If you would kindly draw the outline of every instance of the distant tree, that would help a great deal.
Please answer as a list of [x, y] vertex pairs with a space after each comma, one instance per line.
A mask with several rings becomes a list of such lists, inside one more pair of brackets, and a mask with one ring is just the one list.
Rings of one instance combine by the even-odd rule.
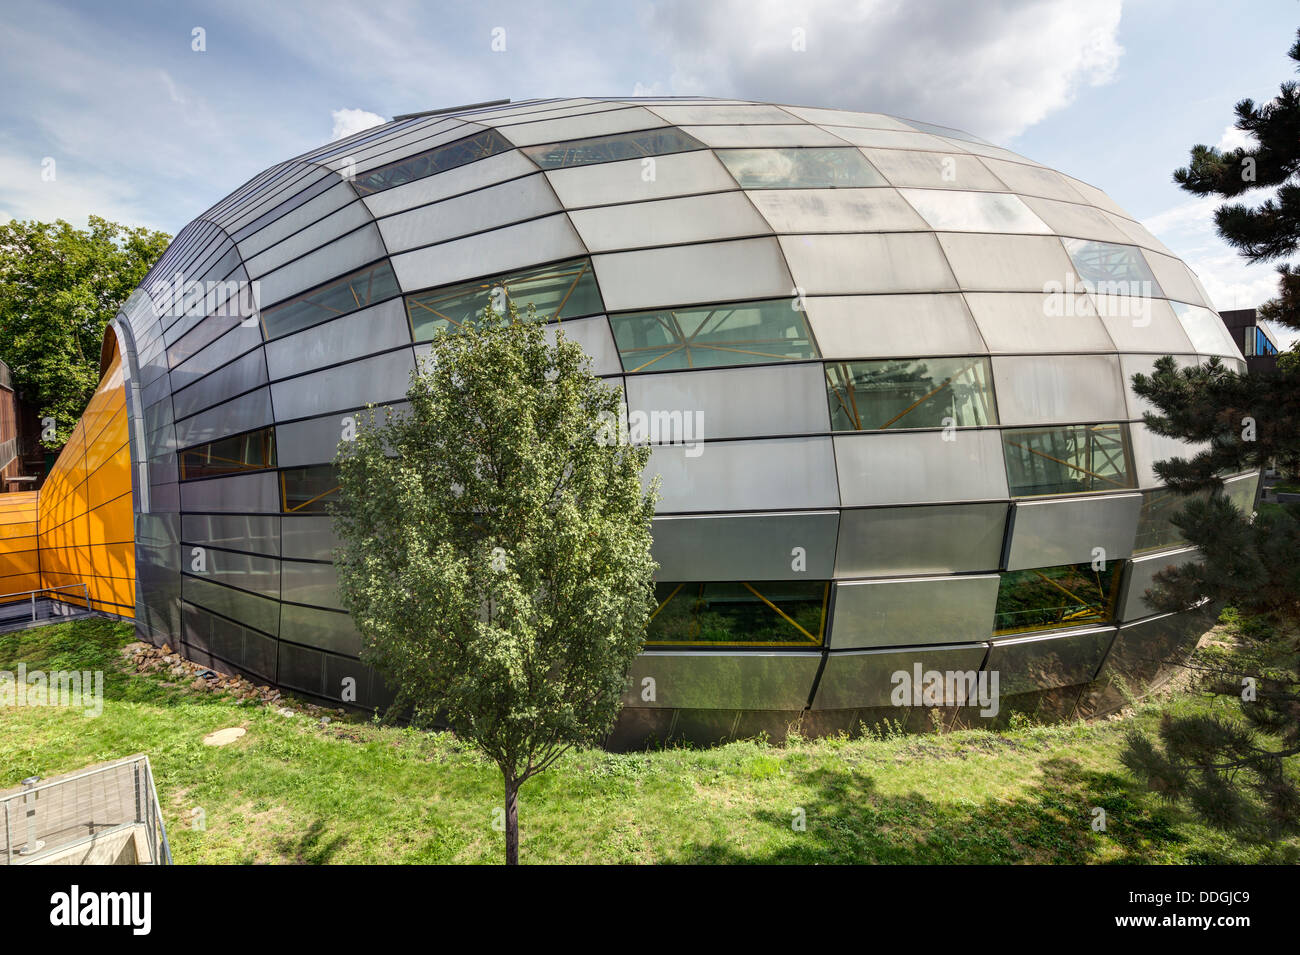
[[376, 667], [398, 691], [398, 703], [425, 717], [440, 712], [457, 734], [471, 739], [503, 772], [507, 863], [518, 864], [518, 789], [572, 747], [594, 744], [612, 729], [631, 664], [642, 647], [653, 597], [650, 525], [656, 491], [644, 492], [640, 480], [649, 449], [619, 442], [620, 392], [593, 376], [581, 347], [561, 334], [552, 346], [538, 323], [521, 319], [512, 302], [504, 319], [488, 309], [480, 322], [434, 339], [431, 357], [408, 389], [409, 411], [378, 420], [373, 410], [353, 440], [341, 443], [338, 461], [341, 494], [335, 512], [339, 590], [363, 637], [362, 659]]
[[[1216, 358], [1200, 367], [1177, 369], [1171, 357], [1160, 358], [1152, 375], [1135, 375], [1134, 391], [1159, 409], [1144, 416], [1151, 431], [1200, 445], [1191, 457], [1158, 462], [1156, 472], [1168, 486], [1189, 496], [1173, 522], [1203, 558], [1158, 573], [1149, 600], [1155, 609], [1182, 610], [1207, 597], [1231, 606], [1238, 646], [1201, 651], [1193, 662], [1204, 689], [1239, 699], [1241, 720], [1211, 715], [1164, 717], [1156, 739], [1131, 735], [1124, 756], [1127, 766], [1164, 797], [1187, 804], [1208, 823], [1265, 837], [1300, 829], [1300, 793], [1288, 761], [1300, 753], [1300, 646], [1296, 638], [1300, 617], [1300, 511], [1294, 505], [1263, 505], [1257, 514], [1240, 512], [1223, 493], [1222, 475], [1275, 464], [1295, 474], [1300, 464], [1300, 352], [1283, 354], [1278, 371], [1237, 375]], [[1214, 216], [1220, 235], [1251, 262], [1276, 261], [1294, 253], [1300, 240], [1300, 96], [1296, 82], [1285, 82], [1277, 98], [1259, 107], [1249, 99], [1236, 104], [1236, 128], [1251, 135], [1254, 144], [1226, 151], [1202, 145], [1193, 146], [1189, 166], [1175, 171], [1174, 179], [1190, 193], [1234, 198], [1259, 189], [1275, 191], [1254, 209], [1239, 203], [1221, 205]], [[1300, 331], [1300, 269], [1282, 262], [1278, 296], [1258, 310], [1263, 318]], [[1300, 63], [1300, 31], [1289, 57]]]
[[16, 386], [42, 417], [55, 419], [55, 438], [43, 441], [49, 450], [58, 450], [67, 439], [98, 384], [100, 351], [104, 329], [166, 248], [171, 236], [144, 228], [131, 228], [91, 215], [86, 229], [77, 229], [62, 219], [52, 223], [13, 220], [0, 226], [0, 357], [11, 367]]

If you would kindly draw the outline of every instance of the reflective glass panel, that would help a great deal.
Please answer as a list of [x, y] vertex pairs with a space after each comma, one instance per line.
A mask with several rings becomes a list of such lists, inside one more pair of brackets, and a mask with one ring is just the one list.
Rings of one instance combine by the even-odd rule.
[[659, 371], [750, 364], [788, 360], [814, 359], [819, 357], [804, 312], [793, 307], [790, 299], [773, 300], [686, 308], [610, 316], [611, 327], [626, 371], [654, 370]]
[[773, 582], [661, 583], [656, 586], [657, 609], [651, 619], [647, 633], [647, 644], [708, 645], [817, 646], [823, 642], [826, 602], [830, 587], [827, 582]]
[[1148, 297], [1165, 295], [1138, 248], [1132, 246], [1078, 239], [1064, 239], [1063, 241], [1080, 279], [1087, 283], [1089, 291], [1097, 294]]
[[1005, 572], [1001, 576], [995, 614], [994, 634], [1005, 634], [1036, 630], [1052, 629], [1107, 622], [1113, 618], [1117, 586], [1124, 561], [1108, 561], [1102, 571], [1094, 570], [1090, 563]]
[[1186, 543], [1180, 531], [1171, 523], [1170, 518], [1181, 510], [1193, 499], [1206, 499], [1208, 494], [1183, 495], [1164, 487], [1142, 491], [1142, 503], [1133, 550], [1135, 554], [1164, 548], [1180, 546]]
[[1119, 423], [1045, 428], [1008, 429], [1002, 432], [1009, 491], [1012, 496], [1023, 496], [1110, 491], [1135, 487], [1127, 428]]
[[522, 148], [522, 152], [544, 169], [552, 169], [644, 157], [670, 154], [705, 148], [699, 141], [678, 129], [669, 127], [575, 140]]
[[286, 513], [326, 513], [328, 502], [334, 499], [340, 487], [335, 465], [319, 465], [304, 468], [288, 469], [280, 472], [280, 483], [282, 510]]
[[266, 310], [261, 314], [266, 339], [274, 339], [320, 322], [353, 312], [398, 294], [399, 288], [389, 262], [385, 260], [333, 281]]
[[826, 365], [826, 378], [833, 431], [983, 426], [997, 423], [988, 358], [956, 358], [843, 362]]
[[237, 473], [274, 467], [276, 463], [275, 434], [273, 426], [226, 438], [179, 452], [180, 479], [185, 480]]
[[483, 132], [374, 169], [358, 175], [353, 182], [358, 193], [364, 196], [471, 163], [475, 161], [514, 148], [495, 129]]
[[879, 186], [887, 185], [886, 181], [870, 164], [858, 149], [849, 147], [811, 147], [807, 148], [717, 149], [716, 153], [743, 189], [820, 188]]
[[604, 308], [590, 261], [586, 258], [535, 268], [505, 276], [500, 276], [408, 296], [406, 302], [414, 340], [427, 342], [441, 327], [453, 331], [466, 322], [476, 320], [490, 303], [500, 305], [498, 288], [524, 313], [534, 305], [538, 321], [564, 320], [601, 313]]

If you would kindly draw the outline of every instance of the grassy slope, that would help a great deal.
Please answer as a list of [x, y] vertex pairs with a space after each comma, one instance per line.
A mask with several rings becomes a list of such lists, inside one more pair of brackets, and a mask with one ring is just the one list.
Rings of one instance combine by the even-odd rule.
[[[934, 862], [938, 863], [1083, 862], [1203, 863], [1294, 860], [1297, 844], [1253, 847], [1205, 829], [1139, 790], [1117, 762], [1125, 721], [1095, 724], [1028, 728], [1001, 734], [975, 732], [882, 739], [809, 741], [778, 748], [751, 741], [708, 750], [675, 749], [645, 754], [571, 753], [520, 796], [524, 862]], [[497, 770], [450, 736], [350, 722], [320, 723], [207, 693], [162, 686], [162, 677], [125, 672], [118, 649], [132, 639], [129, 626], [86, 620], [0, 637], [0, 668], [105, 669], [106, 710], [96, 719], [71, 710], [11, 707], [0, 711], [0, 789], [33, 773], [48, 776], [144, 750], [153, 760], [174, 857], [178, 863], [293, 862], [499, 862], [504, 839], [490, 824], [501, 794]], [[202, 746], [202, 735], [227, 726], [246, 726], [247, 735], [225, 749]], [[1092, 808], [1107, 809], [1108, 832], [1091, 831]], [[206, 810], [207, 831], [190, 829], [190, 809]], [[806, 810], [807, 831], [792, 831], [795, 807]], [[1173, 702], [1179, 708], [1215, 705], [1185, 696]], [[1152, 727], [1157, 711], [1145, 707], [1134, 719]]]

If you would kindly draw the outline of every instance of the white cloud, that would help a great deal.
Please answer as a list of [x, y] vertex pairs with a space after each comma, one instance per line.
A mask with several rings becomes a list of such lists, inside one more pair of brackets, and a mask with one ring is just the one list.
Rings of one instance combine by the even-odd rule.
[[351, 136], [366, 129], [389, 122], [388, 120], [372, 112], [360, 109], [345, 108], [331, 111], [333, 126], [331, 137], [331, 141], [337, 140]]
[[1217, 145], [1218, 150], [1225, 151], [1240, 148], [1253, 148], [1257, 145], [1254, 137], [1250, 134], [1240, 130], [1230, 124], [1225, 129]]
[[[670, 86], [675, 93], [714, 95], [885, 112], [958, 127], [996, 141], [1006, 140], [1072, 102], [1081, 88], [1112, 82], [1123, 52], [1117, 41], [1122, 0], [1099, 0], [1085, 5], [1065, 0], [1001, 0], [976, 4], [961, 0], [920, 4], [903, 0], [808, 0], [798, 7], [779, 0], [721, 0], [709, 4], [688, 0], [666, 0], [646, 13], [648, 31], [657, 38], [671, 65]], [[797, 51], [796, 31], [802, 29], [807, 51]]]

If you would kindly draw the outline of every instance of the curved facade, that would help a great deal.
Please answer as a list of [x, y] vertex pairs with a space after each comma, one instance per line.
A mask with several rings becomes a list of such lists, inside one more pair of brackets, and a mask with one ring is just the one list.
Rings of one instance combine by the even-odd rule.
[[[1193, 273], [1098, 189], [957, 131], [872, 113], [705, 99], [542, 100], [400, 119], [268, 169], [184, 229], [117, 318], [134, 467], [138, 627], [153, 641], [169, 640], [190, 657], [334, 702], [353, 677], [359, 706], [383, 704], [389, 694], [358, 661], [359, 637], [336, 599], [326, 504], [335, 487], [330, 461], [352, 415], [367, 403], [400, 404], [411, 372], [437, 328], [454, 327], [503, 291], [584, 345], [597, 373], [625, 388], [632, 435], [655, 443], [650, 470], [664, 476], [655, 536], [660, 601], [614, 742], [671, 736], [712, 739], [766, 730], [776, 736], [796, 717], [813, 731], [848, 729], [883, 714], [910, 722], [921, 710], [894, 706], [899, 672], [998, 674], [1001, 717], [1017, 708], [1066, 716], [1110, 705], [1109, 676], [1140, 689], [1204, 622], [1151, 614], [1140, 596], [1153, 572], [1186, 557], [1151, 466], [1180, 447], [1148, 434], [1127, 380], [1162, 354], [1243, 362]], [[958, 718], [983, 719], [950, 695], [921, 698]], [[1253, 502], [1254, 474], [1228, 484], [1243, 503]]]

